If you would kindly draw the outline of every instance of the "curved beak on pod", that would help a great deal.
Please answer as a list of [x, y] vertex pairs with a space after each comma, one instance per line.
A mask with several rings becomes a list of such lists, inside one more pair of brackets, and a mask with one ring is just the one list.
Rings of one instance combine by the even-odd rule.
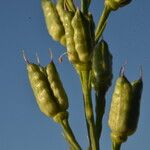
[[114, 11], [121, 7], [123, 7], [129, 4], [132, 0], [105, 0], [105, 7], [106, 5], [108, 9], [112, 11]]
[[92, 79], [91, 83], [93, 88], [96, 90], [101, 90], [105, 91], [111, 86], [112, 76], [113, 78], [112, 69], [112, 56], [109, 50], [108, 44], [105, 42], [107, 41], [101, 40], [96, 46], [93, 52], [92, 61]]
[[143, 82], [141, 77], [140, 79], [130, 83], [123, 73], [118, 79], [117, 79], [115, 88], [113, 94], [112, 99], [111, 106], [110, 110], [108, 123], [111, 130], [111, 134], [112, 142], [115, 143], [121, 143], [126, 141], [128, 136], [132, 135], [136, 130], [138, 122], [140, 111], [140, 103], [142, 92], [143, 86]]

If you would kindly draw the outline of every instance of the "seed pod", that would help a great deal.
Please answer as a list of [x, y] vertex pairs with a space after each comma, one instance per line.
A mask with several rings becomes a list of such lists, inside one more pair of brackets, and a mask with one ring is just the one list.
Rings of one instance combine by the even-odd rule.
[[49, 33], [53, 38], [54, 40], [58, 41], [63, 45], [65, 45], [65, 33], [64, 28], [61, 21], [55, 6], [52, 2], [51, 0], [42, 0], [42, 7], [44, 15], [47, 28]]
[[133, 108], [130, 115], [130, 120], [129, 125], [130, 131], [129, 129], [128, 135], [131, 135], [136, 131], [138, 123], [140, 112], [140, 104], [141, 98], [143, 87], [143, 82], [141, 77], [139, 80], [135, 80], [135, 81], [131, 83], [132, 87], [132, 94], [133, 92], [132, 97], [132, 104]]
[[61, 109], [61, 111], [63, 111], [67, 109], [68, 107], [68, 98], [66, 93], [64, 89], [58, 73], [56, 69], [55, 65], [52, 60], [47, 66], [46, 69], [47, 77], [50, 84], [50, 86], [54, 94], [54, 95], [56, 98]]
[[80, 11], [81, 10], [77, 9], [74, 17], [73, 18], [71, 23], [74, 30], [74, 36], [75, 48], [78, 54], [80, 61], [86, 63], [84, 62], [88, 62], [91, 58], [91, 56], [92, 48], [93, 48], [91, 43], [92, 43], [90, 27], [88, 20], [84, 16]]
[[111, 106], [109, 114], [109, 118], [108, 122], [112, 133], [111, 132], [112, 141], [116, 142], [117, 143], [121, 143], [125, 141], [126, 141], [128, 134], [129, 129], [128, 125], [130, 120], [129, 118], [131, 110], [134, 109], [132, 105], [132, 87], [131, 85], [125, 76], [121, 76], [117, 79], [116, 84], [112, 98]]
[[112, 56], [110, 52], [109, 53], [109, 48], [107, 43], [103, 40], [101, 40], [96, 46], [93, 52], [92, 61], [92, 86], [93, 86], [95, 90], [101, 90], [106, 91], [109, 87], [111, 84], [112, 79], [113, 75], [112, 74]]
[[64, 4], [64, 0], [58, 0], [57, 5], [56, 3], [56, 8], [62, 23], [64, 24], [64, 15], [66, 11], [64, 7], [65, 5]]
[[130, 83], [124, 75], [123, 75], [119, 77], [116, 83], [115, 89], [113, 94], [111, 106], [109, 116], [109, 122], [108, 120], [109, 126], [112, 132], [111, 135], [113, 141], [117, 143], [121, 143], [125, 141], [129, 135], [132, 135], [135, 131], [137, 127], [139, 115], [140, 107], [140, 102], [142, 91], [143, 83], [141, 77], [140, 79], [135, 81], [132, 83]]
[[120, 7], [122, 7], [127, 5], [133, 0], [105, 0], [105, 4], [108, 8], [108, 9], [112, 10], [116, 10]]
[[30, 84], [33, 90], [34, 94], [36, 98], [37, 103], [40, 109], [46, 116], [51, 117], [55, 116], [59, 111], [59, 107], [56, 102], [56, 100], [50, 88], [49, 89], [49, 84], [47, 79], [44, 73], [42, 72], [41, 71], [38, 65], [34, 64], [27, 64], [28, 77], [29, 77]]

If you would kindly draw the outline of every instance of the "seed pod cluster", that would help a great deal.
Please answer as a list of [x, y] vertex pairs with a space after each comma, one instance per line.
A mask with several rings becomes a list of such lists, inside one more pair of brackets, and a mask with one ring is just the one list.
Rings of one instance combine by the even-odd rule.
[[60, 42], [64, 41], [65, 45], [67, 49], [67, 53], [69, 61], [74, 64], [83, 63], [89, 62], [91, 59], [91, 55], [94, 43], [94, 39], [95, 34], [94, 31], [95, 27], [93, 19], [91, 14], [90, 13], [84, 14], [78, 9], [77, 9], [73, 7], [73, 9], [68, 9], [67, 5], [64, 5], [67, 3], [63, 0], [58, 0], [56, 4], [56, 6], [49, 0], [42, 0], [42, 5], [47, 25], [50, 35], [56, 40]]
[[68, 99], [62, 84], [55, 66], [52, 60], [45, 68], [41, 66], [35, 64], [27, 63], [27, 67], [28, 75], [31, 87], [32, 87], [37, 103], [42, 113], [43, 112], [46, 116], [50, 117], [53, 117], [57, 115], [58, 113], [67, 111], [68, 105]]
[[65, 33], [64, 28], [61, 21], [57, 11], [56, 7], [52, 2], [51, 0], [42, 0], [41, 4], [42, 6], [43, 11], [46, 24], [48, 31], [48, 33], [52, 36], [54, 40], [58, 41], [63, 45], [65, 45]]
[[38, 65], [34, 64], [27, 64], [28, 77], [29, 77], [30, 84], [32, 88], [38, 105], [40, 109], [46, 116], [51, 117], [55, 116], [59, 111], [59, 107], [57, 103], [55, 101], [55, 97], [53, 95], [52, 91], [49, 87], [49, 84], [47, 79], [43, 72], [42, 73]]
[[107, 9], [113, 10], [117, 10], [119, 7], [123, 7], [129, 4], [132, 0], [105, 0], [105, 5], [109, 8]]
[[101, 90], [106, 91], [109, 87], [111, 85], [112, 77], [113, 77], [112, 72], [112, 56], [109, 50], [108, 44], [102, 39], [96, 46], [93, 52], [92, 61], [92, 88], [93, 86], [95, 90]]
[[132, 83], [129, 82], [127, 78], [123, 75], [122, 75], [117, 79], [116, 84], [112, 98], [112, 101], [109, 116], [109, 121], [108, 121], [110, 129], [111, 129], [111, 136], [113, 141], [117, 143], [122, 143], [122, 142], [126, 141], [127, 137], [135, 132], [137, 127], [140, 109], [140, 101], [142, 92], [143, 84], [142, 79], [137, 80]]

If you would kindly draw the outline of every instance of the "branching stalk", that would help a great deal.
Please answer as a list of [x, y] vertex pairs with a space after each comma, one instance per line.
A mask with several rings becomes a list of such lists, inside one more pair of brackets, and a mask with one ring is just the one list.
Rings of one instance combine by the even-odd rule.
[[61, 123], [61, 125], [63, 129], [65, 137], [70, 145], [71, 149], [72, 150], [82, 150], [80, 146], [76, 140], [72, 130], [67, 119], [64, 119]]
[[108, 6], [105, 6], [103, 10], [102, 14], [99, 20], [95, 33], [95, 39], [96, 43], [97, 43], [103, 32], [105, 28], [107, 20], [111, 11], [109, 11], [111, 10], [106, 7]]
[[92, 1], [88, 0], [81, 0], [81, 11], [86, 14], [87, 12], [88, 14], [88, 9], [90, 5], [90, 2]]
[[89, 132], [91, 147], [92, 150], [98, 150], [98, 144], [95, 131], [94, 117], [93, 110], [91, 95], [91, 89], [89, 85], [90, 81], [88, 80], [90, 79], [89, 76], [90, 71], [88, 70], [84, 71], [86, 70], [82, 71], [81, 70], [80, 74], [82, 86], [83, 95], [84, 103], [85, 114], [87, 125], [88, 132]]
[[98, 142], [101, 136], [102, 128], [102, 121], [105, 110], [105, 102], [106, 104], [105, 99], [105, 91], [101, 92], [103, 91], [99, 92], [101, 91], [96, 91], [95, 94], [96, 106], [95, 110], [96, 114], [96, 120], [95, 124], [96, 128], [96, 134], [97, 140]]
[[69, 8], [70, 10], [75, 12], [76, 9], [74, 4], [73, 0], [66, 0], [66, 4]]

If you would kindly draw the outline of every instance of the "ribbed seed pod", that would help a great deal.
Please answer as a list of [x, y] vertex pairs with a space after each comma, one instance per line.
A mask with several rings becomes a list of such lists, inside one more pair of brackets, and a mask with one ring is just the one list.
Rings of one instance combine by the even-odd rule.
[[74, 30], [74, 36], [75, 48], [78, 54], [80, 61], [84, 63], [88, 62], [91, 58], [92, 47], [92, 43], [90, 27], [88, 20], [84, 16], [80, 11], [81, 10], [77, 9], [74, 17], [73, 18], [71, 23]]
[[73, 28], [71, 24], [71, 21], [74, 15], [74, 13], [68, 12], [66, 12], [64, 16], [64, 23], [65, 21], [64, 25], [66, 36], [66, 42], [68, 55], [68, 59], [73, 63], [79, 62], [79, 58], [75, 48], [74, 36], [74, 32]]
[[71, 24], [71, 21], [74, 16], [74, 12], [69, 11], [65, 11], [64, 8], [64, 0], [59, 0], [56, 7], [62, 22], [63, 22], [63, 24], [65, 31], [66, 42], [67, 52], [69, 53], [67, 53], [69, 61], [73, 63], [75, 63], [79, 61], [78, 55], [75, 49], [74, 36], [74, 31]]
[[56, 8], [62, 22], [63, 22], [64, 14], [65, 10], [64, 9], [64, 0], [58, 0], [56, 6]]
[[111, 130], [111, 136], [113, 141], [117, 143], [121, 143], [125, 141], [126, 141], [128, 134], [129, 130], [130, 130], [128, 125], [130, 120], [130, 117], [129, 117], [132, 110], [133, 109], [134, 109], [132, 105], [132, 87], [131, 85], [125, 76], [123, 76], [125, 75], [121, 76], [117, 79], [116, 84], [112, 98], [111, 106], [109, 114], [109, 121], [108, 119], [109, 126]]
[[51, 0], [42, 0], [41, 2], [44, 15], [46, 24], [48, 31], [48, 32], [52, 37], [54, 40], [58, 41], [63, 45], [65, 45], [65, 31], [59, 16], [55, 6], [52, 2]]
[[117, 143], [121, 143], [125, 141], [129, 135], [131, 135], [135, 132], [137, 127], [140, 110], [140, 101], [142, 92], [143, 84], [142, 79], [137, 80], [132, 83], [130, 83], [124, 75], [122, 76], [120, 76], [116, 82], [116, 84], [112, 99], [112, 101], [109, 116], [109, 122], [108, 120], [109, 126], [112, 132], [111, 135], [113, 141]]
[[61, 110], [62, 111], [66, 110], [68, 107], [68, 98], [66, 93], [64, 89], [58, 73], [56, 69], [55, 65], [52, 60], [47, 66], [46, 69], [47, 77], [50, 84], [50, 86], [57, 100]]
[[112, 56], [109, 50], [108, 44], [103, 40], [101, 40], [96, 46], [93, 52], [92, 61], [92, 88], [93, 86], [95, 90], [99, 90], [101, 89], [106, 91], [109, 87], [111, 85], [112, 77], [113, 77], [112, 72]]
[[57, 104], [55, 97], [54, 97], [52, 92], [50, 88], [49, 89], [49, 84], [47, 79], [44, 73], [42, 72], [41, 71], [38, 65], [32, 64], [27, 64], [28, 77], [29, 77], [30, 84], [33, 90], [34, 94], [36, 98], [37, 103], [42, 113], [43, 112], [46, 116], [50, 117], [54, 117], [59, 111], [59, 106]]
[[111, 10], [116, 10], [120, 7], [122, 7], [127, 5], [133, 0], [105, 0], [105, 5]]
[[130, 131], [129, 129], [128, 135], [131, 135], [136, 131], [138, 123], [140, 112], [140, 104], [141, 98], [143, 87], [143, 82], [141, 77], [140, 79], [133, 82], [131, 82], [132, 88], [132, 94], [133, 92], [132, 97], [133, 101], [132, 99], [132, 104], [133, 108], [130, 115], [130, 120], [129, 125]]

